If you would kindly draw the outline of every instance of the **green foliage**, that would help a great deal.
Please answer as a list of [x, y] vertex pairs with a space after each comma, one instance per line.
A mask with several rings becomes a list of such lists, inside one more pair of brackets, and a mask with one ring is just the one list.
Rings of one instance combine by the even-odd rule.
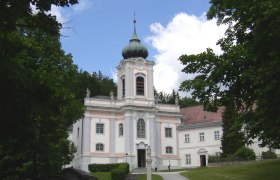
[[[163, 180], [163, 179], [160, 175], [154, 174], [152, 174], [152, 180]], [[145, 174], [140, 174], [137, 178], [137, 180], [146, 180], [147, 179], [147, 175]]]
[[277, 159], [277, 157], [276, 153], [271, 151], [266, 151], [268, 152], [262, 152], [262, 159]]
[[126, 175], [125, 171], [123, 171], [125, 170], [120, 168], [116, 168], [112, 170], [111, 173], [111, 179], [114, 180], [124, 180]]
[[88, 167], [89, 171], [93, 173], [102, 172], [111, 172], [111, 179], [114, 180], [123, 180], [128, 173], [129, 175], [129, 164], [127, 163], [115, 163], [111, 164], [89, 164]]
[[91, 173], [91, 175], [97, 177], [98, 180], [111, 180], [111, 172], [94, 172], [96, 173]]
[[245, 138], [243, 133], [241, 129], [242, 129], [242, 123], [233, 103], [228, 103], [226, 106], [222, 116], [223, 123], [222, 125], [223, 131], [223, 135], [221, 139], [221, 141], [223, 153], [222, 152], [223, 157], [226, 157], [235, 153], [237, 150], [245, 145]]
[[97, 73], [93, 73], [91, 74], [85, 71], [83, 71], [81, 70], [75, 80], [75, 82], [72, 86], [77, 95], [77, 98], [83, 101], [86, 96], [86, 90], [89, 89], [90, 91], [90, 97], [100, 95], [109, 96], [111, 91], [115, 92], [114, 93], [115, 96], [117, 92], [117, 87], [113, 80], [108, 77], [104, 76], [101, 72]]
[[113, 169], [117, 168], [120, 164], [116, 163], [112, 164], [89, 164], [88, 166], [88, 170], [91, 172], [109, 172]]
[[179, 96], [179, 93], [174, 90], [173, 90], [171, 94], [170, 94], [163, 92], [157, 92], [155, 89], [155, 95], [160, 101], [160, 103], [167, 104], [175, 104], [175, 100], [177, 96], [178, 97], [178, 101], [180, 108], [187, 107], [195, 106], [196, 105], [200, 105], [200, 103], [194, 99], [192, 98], [187, 97], [183, 97]]
[[125, 173], [125, 174], [129, 174], [130, 170], [129, 169], [129, 164], [127, 163], [120, 163], [118, 168], [123, 169]]
[[208, 163], [222, 162], [223, 160], [222, 161], [222, 156], [210, 155], [208, 157]]
[[[82, 117], [84, 111], [82, 103], [75, 98], [75, 92], [71, 87], [78, 74], [77, 66], [73, 64], [71, 54], [66, 55], [62, 49], [59, 40], [61, 25], [57, 22], [55, 17], [45, 13], [50, 9], [51, 5], [66, 6], [76, 3], [76, 0], [62, 0], [58, 1], [52, 0], [48, 1], [44, 0], [40, 1], [28, 0], [17, 1], [3, 0], [0, 5], [0, 92], [2, 95], [0, 102], [1, 110], [0, 115], [1, 119], [0, 124], [0, 145], [0, 179], [50, 179], [61, 171], [62, 166], [70, 163], [72, 159], [75, 148], [68, 139], [68, 135], [67, 128], [76, 120]], [[39, 12], [34, 15], [30, 6], [32, 3]]]
[[[207, 15], [209, 19], [218, 18], [218, 24], [225, 24], [229, 26], [225, 33], [225, 37], [217, 41], [223, 52], [220, 56], [216, 54], [209, 48], [205, 52], [195, 55], [182, 55], [179, 59], [185, 66], [182, 72], [189, 73], [199, 73], [194, 79], [184, 81], [181, 85], [181, 90], [186, 91], [192, 90], [193, 97], [199, 99], [207, 110], [216, 111], [219, 106], [226, 105], [227, 102], [234, 102], [245, 123], [245, 129], [248, 134], [247, 140], [258, 137], [262, 143], [261, 146], [269, 146], [277, 149], [280, 148], [280, 132], [278, 128], [280, 125], [280, 88], [280, 73], [280, 63], [279, 59], [280, 55], [280, 49], [277, 47], [280, 39], [280, 27], [279, 23], [280, 19], [280, 1], [273, 0], [261, 1], [249, 0], [243, 1], [221, 0], [211, 0], [211, 6]], [[252, 106], [256, 104], [256, 109]]]
[[242, 160], [255, 160], [256, 158], [256, 156], [253, 150], [247, 147], [242, 147], [238, 149], [233, 155], [235, 157]]

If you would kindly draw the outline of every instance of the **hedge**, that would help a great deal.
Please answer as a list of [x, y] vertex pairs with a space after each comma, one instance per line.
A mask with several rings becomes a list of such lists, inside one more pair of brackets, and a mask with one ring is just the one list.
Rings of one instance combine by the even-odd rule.
[[240, 148], [235, 152], [233, 156], [237, 158], [241, 158], [243, 160], [255, 160], [256, 158], [256, 156], [253, 150], [247, 147], [242, 147]]
[[109, 172], [113, 169], [118, 167], [120, 164], [116, 164], [117, 163], [113, 164], [89, 164], [88, 167], [89, 171], [92, 172]]
[[129, 164], [127, 163], [116, 163], [112, 164], [89, 164], [88, 167], [89, 171], [92, 172], [111, 172], [111, 179], [114, 180], [124, 180], [124, 179], [127, 174], [129, 174]]
[[268, 152], [262, 152], [262, 158], [265, 159], [277, 159], [277, 157], [276, 153], [271, 151], [266, 151]]

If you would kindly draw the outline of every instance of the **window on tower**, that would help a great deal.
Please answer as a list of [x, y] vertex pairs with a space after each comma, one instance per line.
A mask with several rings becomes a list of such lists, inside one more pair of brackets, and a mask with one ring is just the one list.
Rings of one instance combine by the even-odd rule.
[[136, 94], [139, 95], [144, 96], [144, 78], [140, 76], [139, 75], [136, 79]]
[[139, 119], [137, 123], [137, 138], [145, 138], [145, 123], [143, 119]]
[[123, 124], [121, 122], [119, 125], [119, 136], [123, 136]]
[[125, 76], [123, 76], [125, 75], [121, 76], [122, 90], [122, 98], [125, 98]]

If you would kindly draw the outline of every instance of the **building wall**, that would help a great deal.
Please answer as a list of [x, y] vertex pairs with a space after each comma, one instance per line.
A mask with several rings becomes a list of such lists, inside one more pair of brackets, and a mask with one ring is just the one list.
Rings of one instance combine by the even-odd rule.
[[[179, 130], [179, 141], [181, 162], [181, 166], [184, 167], [198, 167], [201, 165], [200, 162], [200, 156], [199, 151], [203, 149], [207, 150], [206, 157], [207, 158], [209, 154], [210, 155], [216, 155], [216, 153], [220, 153], [222, 152], [221, 147], [221, 143], [220, 139], [219, 140], [215, 140], [214, 132], [219, 130], [219, 139], [222, 135], [222, 127], [220, 126], [215, 126], [211, 127], [203, 127], [192, 129]], [[191, 156], [191, 164], [186, 164], [186, 154], [190, 154]], [[189, 143], [185, 143], [185, 135], [189, 133], [189, 139], [190, 139]], [[204, 141], [200, 141], [199, 133], [201, 133], [204, 132]], [[206, 164], [207, 164], [207, 160], [206, 159]]]

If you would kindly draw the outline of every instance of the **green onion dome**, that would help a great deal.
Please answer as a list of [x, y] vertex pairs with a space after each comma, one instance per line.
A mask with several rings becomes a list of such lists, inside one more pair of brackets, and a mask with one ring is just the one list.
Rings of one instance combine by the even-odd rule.
[[146, 47], [141, 44], [139, 38], [137, 37], [135, 23], [136, 25], [136, 21], [134, 17], [134, 32], [132, 38], [131, 37], [129, 45], [125, 47], [122, 51], [122, 55], [124, 59], [137, 57], [141, 57], [145, 59], [146, 58], [148, 57], [148, 51]]

